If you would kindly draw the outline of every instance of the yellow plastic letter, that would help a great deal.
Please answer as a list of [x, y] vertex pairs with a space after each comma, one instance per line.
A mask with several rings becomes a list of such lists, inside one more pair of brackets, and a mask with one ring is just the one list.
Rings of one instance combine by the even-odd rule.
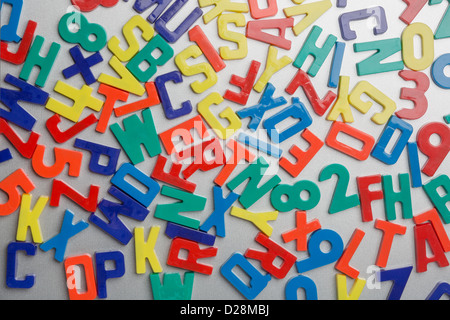
[[[434, 59], [434, 36], [433, 32], [430, 27], [423, 23], [413, 23], [405, 28], [402, 34], [402, 51], [403, 61], [406, 66], [411, 69], [415, 71], [419, 71], [427, 69], [433, 63]], [[414, 38], [417, 34], [421, 38], [422, 58], [417, 59], [414, 54]]]
[[240, 13], [234, 13], [230, 14], [222, 14], [218, 17], [217, 21], [218, 29], [218, 33], [221, 39], [228, 40], [237, 43], [237, 49], [233, 50], [228, 47], [219, 47], [220, 56], [226, 60], [231, 60], [242, 59], [246, 57], [248, 53], [247, 39], [245, 35], [240, 33], [231, 31], [227, 29], [227, 24], [232, 23], [237, 27], [244, 27], [246, 24], [246, 20], [244, 14]]
[[269, 237], [270, 237], [273, 231], [273, 227], [268, 224], [268, 221], [273, 221], [277, 219], [278, 215], [278, 211], [267, 212], [259, 213], [254, 213], [241, 208], [236, 207], [232, 207], [230, 214], [233, 216], [246, 220], [250, 221], [262, 232]]

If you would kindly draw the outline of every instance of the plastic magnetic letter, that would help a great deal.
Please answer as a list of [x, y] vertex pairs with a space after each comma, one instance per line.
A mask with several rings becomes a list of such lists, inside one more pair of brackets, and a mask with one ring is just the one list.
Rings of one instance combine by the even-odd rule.
[[[215, 138], [210, 140], [202, 142], [202, 143], [195, 145], [181, 151], [177, 155], [177, 160], [180, 161], [190, 157], [194, 157], [193, 162], [186, 167], [183, 171], [183, 177], [187, 179], [198, 170], [205, 172], [221, 166], [226, 163], [226, 158], [221, 145], [219, 139]], [[210, 154], [214, 156], [209, 159], [205, 158], [205, 154]]]
[[[252, 249], [247, 249], [244, 255], [246, 258], [259, 260], [263, 269], [276, 278], [281, 279], [285, 278], [287, 274], [296, 261], [296, 256], [288, 251], [265, 235], [261, 232], [256, 235], [255, 241], [263, 246], [268, 250], [265, 252]], [[281, 259], [282, 261], [279, 266], [275, 266], [273, 263], [276, 259]]]
[[89, 224], [83, 220], [82, 220], [75, 224], [72, 224], [73, 219], [74, 215], [68, 208], [65, 212], [61, 228], [59, 233], [50, 239], [40, 245], [40, 249], [46, 252], [51, 249], [55, 249], [54, 257], [57, 261], [61, 262], [63, 261], [69, 239], [87, 228]]
[[[447, 206], [447, 205], [450, 200], [450, 180], [448, 176], [443, 174], [424, 184], [423, 188], [427, 195], [430, 199], [446, 224], [450, 222], [450, 211]], [[442, 193], [439, 189], [445, 190], [445, 194], [441, 195]]]
[[264, 89], [274, 74], [291, 63], [292, 59], [285, 55], [278, 59], [278, 49], [273, 46], [269, 46], [266, 62], [265, 68], [263, 74], [259, 78], [253, 88], [255, 91], [260, 92]]
[[[433, 176], [441, 165], [448, 154], [450, 150], [450, 128], [446, 124], [439, 122], [430, 122], [421, 127], [417, 135], [417, 145], [419, 149], [422, 153], [428, 157], [428, 159], [425, 164], [422, 168], [422, 172], [431, 178]], [[439, 138], [439, 144], [433, 144], [431, 141], [431, 137], [436, 134]]]
[[54, 179], [53, 182], [50, 199], [50, 206], [54, 207], [59, 206], [62, 194], [66, 196], [77, 204], [86, 211], [90, 212], [94, 212], [97, 207], [97, 201], [100, 187], [95, 185], [90, 185], [89, 189], [89, 193], [87, 197], [85, 197], [80, 193], [74, 189], [68, 184], [61, 180]]
[[159, 134], [159, 137], [167, 153], [170, 155], [177, 151], [178, 147], [175, 146], [174, 141], [182, 140], [184, 146], [190, 145], [194, 142], [194, 138], [192, 134], [191, 135], [191, 130], [194, 129], [200, 138], [202, 140], [203, 140], [209, 137], [208, 131], [202, 119], [201, 115], [198, 115], [181, 123]]
[[328, 56], [331, 51], [335, 45], [337, 37], [331, 34], [329, 35], [321, 48], [319, 48], [315, 45], [322, 31], [322, 27], [314, 26], [309, 34], [296, 58], [293, 64], [296, 68], [301, 68], [305, 62], [308, 56], [313, 55], [314, 61], [309, 68], [307, 72], [310, 76], [315, 77]]
[[[86, 17], [81, 13], [76, 11], [66, 13], [60, 20], [58, 26], [58, 31], [62, 39], [68, 43], [79, 44], [85, 50], [89, 52], [95, 52], [99, 51], [107, 45], [107, 34], [105, 30], [101, 25], [93, 23], [89, 23]], [[77, 23], [78, 20], [79, 28], [76, 32], [71, 32], [69, 26], [73, 23]]]
[[154, 216], [156, 218], [179, 224], [188, 227], [196, 229], [200, 226], [200, 221], [195, 219], [180, 215], [179, 212], [191, 212], [204, 210], [207, 199], [200, 196], [164, 185], [161, 189], [161, 195], [180, 200], [179, 202], [168, 204], [158, 204], [155, 209]]
[[256, 156], [234, 139], [230, 139], [227, 143], [228, 149], [231, 149], [232, 153], [229, 157], [226, 163], [220, 172], [216, 177], [214, 181], [217, 185], [222, 186], [237, 166], [239, 164], [243, 162], [242, 160], [245, 160], [249, 162], [253, 162], [255, 160]]
[[139, 15], [134, 15], [126, 22], [122, 28], [122, 32], [128, 46], [127, 50], [123, 50], [120, 46], [120, 39], [116, 36], [112, 36], [108, 41], [107, 45], [112, 54], [117, 57], [121, 62], [129, 61], [139, 52], [140, 48], [138, 39], [134, 33], [136, 29], [139, 29], [141, 37], [144, 41], [149, 42], [154, 35], [154, 29], [144, 18]]
[[[321, 195], [320, 190], [317, 185], [313, 182], [309, 180], [299, 180], [293, 185], [281, 184], [277, 185], [273, 190], [271, 194], [270, 199], [272, 206], [277, 210], [281, 212], [286, 212], [290, 211], [294, 209], [305, 210], [310, 210], [317, 206], [320, 200]], [[305, 190], [308, 195], [308, 199], [304, 199], [301, 195]], [[282, 195], [287, 195], [287, 201], [283, 201]]]
[[181, 72], [177, 71], [174, 71], [155, 77], [155, 83], [161, 103], [164, 109], [165, 116], [169, 119], [174, 119], [188, 114], [192, 112], [192, 105], [189, 99], [183, 102], [181, 108], [176, 109], [175, 110], [173, 106], [166, 88], [166, 82], [171, 81], [175, 83], [179, 83], [183, 82], [183, 78]]
[[[281, 111], [267, 119], [263, 123], [264, 128], [266, 129], [271, 140], [275, 143], [281, 143], [301, 131], [305, 129], [312, 124], [312, 119], [304, 104], [300, 102], [299, 98], [293, 96], [291, 106], [287, 107]], [[276, 125], [288, 118], [300, 119], [297, 123], [289, 127], [282, 132], [280, 132], [276, 129]]]
[[178, 25], [174, 31], [169, 30], [166, 25], [180, 10], [184, 6], [188, 0], [177, 0], [155, 21], [155, 29], [164, 39], [170, 43], [175, 43], [184, 33], [188, 31], [195, 21], [201, 17], [203, 13], [201, 9], [196, 6], [183, 21]]
[[250, 94], [257, 76], [258, 71], [260, 67], [260, 63], [256, 60], [252, 60], [252, 61], [247, 74], [245, 78], [233, 74], [230, 80], [230, 84], [237, 86], [241, 89], [239, 93], [230, 90], [226, 90], [226, 91], [223, 97], [224, 98], [244, 106], [246, 105]]
[[[213, 266], [208, 265], [197, 262], [198, 259], [216, 257], [218, 249], [214, 247], [210, 247], [202, 249], [198, 243], [193, 241], [177, 237], [172, 240], [168, 255], [167, 265], [185, 269], [196, 272], [208, 275], [211, 275], [213, 271]], [[180, 258], [179, 254], [181, 250], [185, 250], [188, 252], [186, 259]]]
[[247, 56], [248, 52], [248, 44], [247, 37], [242, 33], [228, 30], [228, 24], [233, 23], [237, 27], [242, 27], [246, 26], [246, 21], [245, 16], [241, 13], [229, 13], [227, 14], [222, 14], [217, 18], [217, 22], [218, 34], [221, 39], [233, 42], [235, 43], [237, 48], [233, 50], [226, 46], [222, 46], [219, 48], [220, 58], [227, 60], [232, 60], [243, 59]]
[[333, 57], [330, 73], [328, 84], [328, 87], [333, 88], [337, 88], [339, 83], [341, 71], [346, 45], [345, 43], [337, 41], [335, 45], [335, 51]]
[[9, 149], [7, 148], [8, 149], [4, 149], [0, 151], [0, 163], [7, 161], [12, 159], [13, 157]]
[[28, 289], [34, 286], [35, 282], [35, 274], [30, 274], [26, 275], [23, 279], [16, 279], [17, 261], [17, 251], [23, 251], [29, 256], [35, 256], [37, 247], [35, 244], [27, 242], [10, 242], [7, 247], [6, 264], [6, 283], [7, 287], [11, 288], [15, 288]]
[[[360, 161], [364, 161], [369, 157], [373, 147], [375, 144], [375, 139], [370, 135], [352, 126], [342, 122], [338, 121], [334, 121], [326, 138], [325, 142], [328, 146], [345, 154]], [[362, 142], [362, 148], [358, 150], [344, 143], [337, 140], [337, 136], [343, 133]]]
[[39, 73], [36, 79], [35, 84], [40, 87], [44, 87], [57, 56], [61, 46], [60, 44], [53, 42], [50, 47], [48, 51], [47, 56], [44, 57], [40, 55], [41, 49], [45, 40], [42, 36], [37, 35], [34, 40], [29, 51], [26, 59], [19, 76], [22, 80], [28, 81], [32, 70], [35, 66], [39, 67]]
[[0, 190], [7, 194], [8, 202], [0, 204], [0, 216], [6, 216], [11, 214], [19, 208], [21, 200], [21, 195], [19, 190], [19, 186], [25, 193], [29, 193], [35, 189], [35, 186], [31, 179], [27, 176], [23, 169], [17, 169], [8, 176], [1, 181], [0, 182]]
[[11, 12], [9, 17], [8, 24], [1, 26], [1, 35], [0, 39], [4, 41], [8, 41], [17, 42], [21, 41], [21, 37], [17, 35], [17, 31], [20, 18], [22, 12], [23, 0], [2, 0], [0, 4], [0, 10], [5, 2], [11, 5]]
[[377, 274], [378, 278], [380, 282], [389, 281], [393, 281], [392, 286], [387, 298], [387, 300], [400, 300], [410, 276], [413, 268], [411, 265], [407, 267], [387, 270], [380, 270]]
[[[426, 24], [422, 23], [413, 23], [406, 27], [403, 32], [401, 37], [402, 41], [402, 55], [405, 66], [412, 70], [417, 71], [421, 71], [426, 69], [431, 66], [433, 62], [435, 57], [434, 44], [434, 36], [432, 30]], [[414, 54], [415, 53], [414, 36], [419, 36], [421, 40], [421, 52], [422, 56], [420, 58], [416, 58]]]
[[258, 138], [254, 136], [246, 134], [245, 132], [241, 132], [238, 137], [238, 141], [254, 148], [276, 158], [280, 158], [283, 154], [283, 150], [279, 148], [274, 144], [271, 144], [264, 140]]
[[109, 62], [110, 67], [121, 77], [117, 78], [107, 74], [101, 73], [97, 80], [99, 82], [106, 85], [131, 93], [141, 96], [145, 93], [145, 88], [141, 84], [127, 68], [122, 63], [117, 57], [113, 55], [110, 59]]
[[19, 154], [25, 158], [30, 159], [33, 155], [37, 145], [40, 135], [32, 131], [29, 136], [27, 141], [25, 143], [22, 139], [15, 131], [5, 119], [0, 118], [0, 133], [4, 135], [4, 136], [15, 148], [19, 153]]
[[300, 34], [312, 24], [327, 11], [333, 6], [331, 0], [327, 0], [317, 1], [311, 3], [303, 4], [304, 1], [299, 0], [293, 2], [299, 5], [291, 7], [287, 7], [283, 9], [283, 11], [286, 17], [298, 16], [299, 15], [304, 17], [295, 25], [294, 24], [293, 31], [296, 36]]
[[92, 97], [93, 88], [85, 85], [78, 89], [62, 81], [58, 80], [54, 88], [54, 91], [68, 98], [74, 102], [72, 106], [69, 106], [52, 97], [49, 98], [46, 104], [46, 109], [54, 112], [73, 122], [78, 122], [84, 109], [87, 108], [91, 109], [95, 111], [100, 111], [103, 105], [103, 101], [100, 100], [93, 96]]
[[[118, 170], [111, 179], [111, 183], [133, 198], [140, 203], [145, 207], [149, 207], [152, 202], [159, 192], [161, 188], [159, 184], [139, 169], [129, 163], [123, 163]], [[146, 191], [144, 192], [138, 187], [134, 183], [130, 183], [126, 178], [128, 176], [134, 178], [133, 180], [138, 182], [142, 185], [146, 187]]]
[[150, 274], [150, 278], [152, 291], [154, 300], [191, 300], [195, 272], [184, 272], [184, 279], [182, 284], [180, 273], [164, 273], [162, 281], [160, 281], [160, 274]]
[[133, 6], [133, 9], [140, 14], [141, 13], [142, 13], [149, 8], [156, 4], [156, 6], [153, 10], [151, 14], [147, 17], [147, 21], [148, 21], [153, 24], [158, 18], [169, 4], [170, 4], [171, 0], [136, 0]]
[[[107, 294], [106, 281], [109, 279], [122, 277], [125, 273], [125, 261], [123, 253], [119, 251], [111, 251], [107, 252], [96, 252], [95, 256], [97, 275], [97, 285], [98, 297], [102, 299], [107, 298]], [[114, 261], [115, 269], [111, 270], [106, 268], [106, 261]]]
[[336, 274], [336, 281], [338, 300], [358, 300], [364, 288], [366, 283], [366, 279], [360, 278], [356, 278], [351, 289], [349, 295], [347, 288], [347, 279], [346, 275], [340, 274]]
[[303, 275], [298, 275], [288, 281], [285, 288], [285, 292], [286, 300], [298, 300], [298, 289], [303, 289], [305, 296], [305, 300], [318, 300], [317, 287], [312, 279]]
[[190, 59], [195, 59], [199, 57], [203, 54], [199, 46], [195, 45], [191, 45], [185, 49], [175, 56], [175, 63], [182, 73], [186, 76], [191, 76], [203, 73], [205, 77], [205, 80], [201, 81], [196, 80], [190, 84], [192, 89], [195, 93], [201, 93], [207, 90], [213, 86], [217, 83], [217, 75], [212, 66], [207, 62], [203, 62], [193, 65], [189, 65], [186, 61]]
[[332, 214], [346, 210], [360, 205], [360, 201], [357, 194], [347, 196], [347, 192], [350, 178], [349, 172], [345, 166], [338, 164], [332, 164], [323, 168], [319, 176], [319, 181], [323, 181], [331, 179], [333, 175], [337, 175], [337, 180], [331, 203], [328, 210], [329, 213]]
[[381, 184], [382, 180], [382, 176], [378, 174], [379, 175], [375, 175], [360, 177], [356, 177], [361, 207], [362, 221], [364, 222], [373, 221], [372, 209], [371, 205], [372, 201], [383, 199], [384, 195], [382, 190], [376, 190], [374, 191], [369, 189], [369, 186], [375, 184]]
[[375, 16], [377, 25], [373, 29], [373, 35], [379, 35], [384, 33], [387, 31], [388, 27], [386, 16], [384, 8], [380, 6], [378, 6], [345, 13], [339, 16], [339, 24], [341, 32], [342, 38], [347, 41], [352, 40], [356, 40], [357, 36], [355, 31], [351, 30], [350, 26], [350, 22], [368, 19]]
[[411, 24], [412, 22], [428, 1], [429, 0], [403, 0], [407, 5], [407, 7], [402, 13], [398, 18], [406, 24]]
[[223, 11], [229, 11], [239, 13], [245, 13], [249, 11], [249, 7], [248, 7], [247, 3], [243, 3], [233, 2], [229, 0], [200, 0], [198, 5], [202, 8], [208, 6], [214, 5], [214, 8], [209, 11], [203, 15], [203, 20], [206, 25], [212, 20], [217, 17], [223, 16]]
[[202, 244], [209, 246], [213, 246], [215, 242], [215, 236], [207, 233], [200, 230], [190, 228], [169, 222], [168, 222], [166, 227], [165, 234], [170, 238], [174, 238], [178, 237], [196, 242]]
[[[116, 117], [118, 117], [148, 108], [148, 107], [156, 105], [160, 103], [160, 101], [156, 87], [155, 83], [153, 81], [145, 83], [145, 87], [147, 95], [147, 98], [122, 105], [119, 107], [114, 108], [114, 112]], [[126, 93], [123, 90], [122, 93]], [[102, 114], [103, 116], [103, 111]]]
[[392, 38], [388, 39], [354, 44], [354, 52], [377, 51], [372, 56], [356, 64], [357, 73], [360, 76], [400, 70], [404, 69], [404, 60], [382, 63], [382, 61], [402, 50], [401, 38]]
[[450, 284], [449, 284], [445, 282], [438, 282], [434, 288], [433, 289], [431, 293], [427, 296], [426, 300], [438, 300], [445, 294], [446, 296], [450, 296]]
[[2, 40], [0, 43], [0, 59], [9, 62], [13, 64], [19, 65], [24, 63], [27, 56], [32, 43], [37, 25], [36, 21], [29, 20], [25, 29], [24, 34], [17, 50], [14, 54], [8, 50], [8, 42]]
[[161, 148], [154, 122], [151, 110], [150, 109], [146, 109], [141, 112], [143, 121], [142, 122], [137, 114], [131, 115], [123, 120], [123, 124], [124, 130], [122, 130], [119, 124], [115, 123], [110, 126], [110, 130], [111, 130], [132, 163], [135, 165], [144, 161], [145, 160], [141, 145], [143, 145], [149, 156], [153, 157], [161, 153]]
[[[290, 50], [291, 46], [291, 41], [285, 38], [286, 28], [292, 28], [294, 24], [294, 18], [284, 18], [282, 19], [272, 19], [256, 20], [252, 20], [247, 23], [246, 34], [247, 38], [267, 43], [274, 46], [287, 50]], [[263, 32], [264, 29], [278, 29], [278, 36], [276, 36], [266, 32]]]
[[[413, 133], [413, 129], [412, 125], [401, 119], [393, 115], [385, 127], [378, 141], [372, 150], [371, 155], [375, 158], [389, 165], [392, 165], [396, 163], [407, 144], [409, 139]], [[394, 148], [388, 153], [386, 149], [393, 135], [396, 130], [400, 130], [400, 134], [397, 138]]]
[[365, 114], [372, 108], [374, 102], [368, 101], [364, 101], [360, 98], [365, 94], [372, 99], [377, 103], [383, 107], [383, 111], [379, 113], [374, 114], [371, 119], [375, 123], [380, 125], [384, 124], [388, 121], [395, 111], [397, 107], [395, 101], [391, 99], [386, 95], [370, 83], [364, 80], [359, 82], [358, 82], [350, 94], [348, 98], [351, 105], [361, 112]]
[[209, 125], [211, 126], [220, 139], [226, 140], [228, 138], [241, 128], [242, 123], [240, 119], [232, 109], [231, 107], [227, 107], [219, 113], [219, 117], [225, 119], [229, 122], [229, 126], [225, 127], [219, 122], [215, 116], [210, 110], [211, 105], [217, 105], [221, 104], [224, 100], [222, 96], [217, 92], [212, 92], [206, 97], [201, 101], [199, 102], [197, 107], [198, 111]]
[[255, 203], [262, 197], [276, 186], [281, 180], [277, 174], [273, 176], [261, 186], [259, 188], [258, 186], [263, 178], [264, 174], [270, 166], [265, 159], [259, 156], [259, 158], [238, 174], [234, 179], [227, 183], [227, 187], [232, 191], [242, 184], [245, 180], [250, 179], [240, 197], [239, 201], [246, 209]]
[[238, 141], [254, 148], [276, 158], [280, 158], [283, 154], [283, 150], [279, 148], [274, 144], [269, 144], [266, 140], [258, 139], [257, 137], [244, 133], [246, 132], [241, 132], [238, 137]]
[[387, 264], [390, 252], [395, 235], [404, 235], [407, 230], [406, 226], [395, 224], [391, 222], [382, 220], [376, 219], [374, 226], [377, 229], [381, 230], [383, 233], [382, 241], [381, 241], [376, 261], [376, 265], [381, 268], [385, 268]]
[[[342, 239], [339, 234], [332, 230], [328, 229], [321, 229], [312, 233], [309, 239], [308, 243], [308, 247], [309, 257], [303, 260], [296, 261], [296, 265], [298, 273], [303, 273], [332, 263], [338, 260], [342, 254], [344, 249], [344, 245]], [[324, 240], [330, 243], [331, 249], [327, 252], [323, 252], [320, 247], [320, 245]]]
[[328, 91], [324, 98], [320, 99], [308, 75], [300, 68], [286, 89], [286, 92], [290, 94], [294, 94], [298, 87], [302, 87], [303, 91], [307, 97], [312, 106], [315, 113], [319, 116], [321, 116], [325, 113], [336, 98], [336, 94], [332, 91]]
[[[416, 259], [416, 271], [419, 273], [426, 272], [428, 264], [432, 262], [436, 262], [440, 268], [447, 267], [449, 263], [445, 255], [445, 253], [439, 240], [433, 228], [432, 224], [428, 222], [428, 223], [419, 224], [414, 226], [415, 247]], [[433, 254], [431, 257], [427, 256], [427, 243]]]
[[411, 194], [410, 177], [408, 173], [404, 173], [402, 174], [398, 174], [399, 186], [400, 184], [398, 193], [394, 191], [392, 175], [382, 175], [382, 184], [384, 196], [384, 202], [386, 214], [386, 218], [389, 222], [396, 219], [396, 203], [400, 203], [402, 210], [402, 215], [403, 219], [409, 219], [413, 218], [413, 214]]
[[179, 163], [172, 163], [172, 166], [169, 172], [165, 172], [164, 168], [167, 162], [167, 158], [163, 156], [159, 155], [158, 157], [151, 176], [154, 179], [159, 180], [182, 189], [189, 192], [194, 192], [196, 188], [196, 184], [188, 181], [180, 177], [181, 170], [183, 165]]
[[408, 70], [403, 70], [399, 72], [400, 77], [407, 81], [414, 81], [416, 85], [416, 88], [402, 87], [400, 95], [400, 99], [409, 100], [413, 102], [415, 108], [409, 109], [405, 108], [400, 110], [395, 113], [396, 116], [403, 119], [408, 119], [413, 120], [421, 118], [426, 112], [428, 108], [428, 102], [427, 98], [425, 94], [429, 88], [430, 84], [430, 80], [426, 74], [421, 72]]
[[280, 158], [279, 165], [285, 170], [293, 177], [297, 177], [314, 157], [324, 145], [324, 142], [314, 135], [307, 127], [301, 134], [301, 137], [309, 143], [310, 145], [306, 151], [301, 150], [298, 146], [293, 144], [288, 153], [296, 159], [296, 163], [293, 163], [284, 156]]
[[332, 121], [336, 121], [340, 115], [344, 123], [350, 123], [354, 122], [354, 118], [350, 107], [349, 98], [348, 100], [349, 94], [349, 89], [350, 77], [346, 76], [339, 76], [338, 94], [336, 100], [326, 118], [328, 120]]
[[267, 111], [287, 103], [287, 101], [283, 96], [275, 98], [274, 99], [273, 95], [276, 89], [274, 85], [268, 82], [261, 97], [258, 104], [250, 107], [245, 108], [241, 110], [237, 111], [237, 115], [241, 118], [251, 117], [251, 119], [248, 124], [248, 128], [253, 131], [256, 131], [266, 111]]
[[251, 222], [262, 232], [266, 235], [270, 237], [273, 231], [273, 227], [267, 221], [275, 221], [278, 216], [278, 211], [264, 212], [257, 212], [257, 213], [233, 206], [230, 213], [231, 215]]
[[136, 271], [137, 274], [142, 274], [146, 273], [146, 260], [149, 262], [153, 272], [158, 273], [162, 272], [162, 268], [155, 251], [155, 247], [157, 239], [159, 234], [160, 228], [159, 226], [151, 226], [146, 242], [144, 236], [144, 227], [137, 227], [134, 229], [135, 249]]
[[189, 40], [195, 42], [199, 47], [209, 62], [216, 72], [218, 72], [226, 67], [226, 65], [220, 56], [199, 25], [197, 25], [188, 31]]
[[267, 7], [262, 9], [260, 8], [257, 0], [250, 0], [248, 1], [249, 3], [250, 15], [255, 19], [267, 18], [268, 17], [275, 16], [278, 11], [278, 9], [277, 0], [267, 0]]
[[421, 224], [430, 221], [436, 234], [437, 235], [442, 246], [445, 252], [450, 252], [450, 240], [446, 232], [443, 224], [435, 207], [432, 209], [415, 216], [413, 219], [415, 224]]
[[57, 126], [62, 122], [62, 120], [59, 114], [55, 114], [46, 121], [46, 125], [47, 129], [54, 140], [58, 143], [63, 143], [69, 140], [83, 131], [92, 125], [99, 121], [93, 113], [92, 114], [70, 126], [70, 127], [63, 131]]
[[[435, 30], [434, 38], [437, 39], [441, 39], [450, 37], [450, 34], [448, 30], [449, 29], [450, 21], [450, 7], [447, 7], [446, 11], [439, 24], [436, 31]], [[430, 0], [429, 4], [433, 5], [437, 3], [441, 3], [443, 1], [435, 0]]]
[[71, 1], [73, 5], [78, 7], [81, 11], [85, 12], [89, 12], [95, 9], [100, 5], [107, 8], [115, 6], [118, 2], [120, 0], [71, 0]]
[[[77, 256], [67, 257], [64, 262], [64, 265], [66, 277], [66, 282], [68, 290], [69, 298], [71, 300], [94, 300], [97, 296], [97, 287], [93, 265], [92, 257], [88, 254], [87, 254]], [[84, 270], [85, 280], [85, 286], [86, 288], [84, 292], [80, 292], [76, 289], [83, 286], [79, 283], [76, 282], [80, 279], [75, 273], [77, 272], [74, 266], [79, 266], [82, 265]]]
[[124, 245], [128, 244], [133, 236], [131, 232], [117, 215], [121, 214], [138, 221], [143, 221], [149, 215], [149, 210], [131, 197], [114, 186], [110, 186], [108, 193], [121, 202], [119, 203], [110, 201], [106, 199], [101, 200], [98, 205], [98, 210], [109, 220], [106, 222], [100, 218], [96, 213], [90, 214], [89, 221], [114, 238]]
[[45, 105], [49, 95], [48, 93], [36, 87], [31, 85], [26, 82], [11, 75], [7, 74], [4, 79], [4, 81], [18, 88], [18, 91], [11, 90], [4, 87], [0, 88], [0, 102], [10, 109], [9, 112], [2, 108], [0, 110], [0, 117], [11, 122], [12, 122], [30, 132], [36, 122], [36, 119], [17, 103], [20, 101], [24, 101], [39, 105]]
[[[152, 76], [156, 74], [157, 70], [157, 66], [162, 66], [166, 64], [173, 56], [174, 52], [171, 46], [157, 33], [146, 45], [146, 46], [142, 49], [127, 63], [126, 67], [133, 75], [138, 81], [143, 82], [147, 82]], [[152, 54], [155, 50], [161, 54], [155, 59]], [[141, 67], [143, 64], [144, 61], [148, 66], [144, 71]]]
[[69, 51], [75, 64], [67, 68], [62, 71], [63, 74], [66, 79], [70, 78], [79, 73], [83, 78], [86, 84], [90, 85], [96, 82], [96, 78], [93, 74], [90, 68], [104, 60], [101, 55], [98, 51], [87, 58], [84, 57], [79, 46], [73, 46]]
[[37, 145], [35, 151], [31, 160], [32, 167], [36, 174], [44, 178], [53, 178], [61, 174], [64, 170], [67, 164], [68, 168], [67, 172], [69, 176], [78, 177], [80, 173], [83, 154], [80, 152], [68, 149], [54, 147], [53, 152], [55, 161], [52, 165], [48, 166], [45, 164], [44, 159], [47, 147], [43, 145]]
[[199, 229], [204, 232], [208, 232], [212, 227], [215, 227], [216, 235], [222, 238], [226, 236], [225, 221], [225, 214], [232, 205], [238, 199], [239, 195], [231, 191], [228, 196], [224, 198], [223, 195], [223, 189], [218, 186], [214, 186], [213, 188], [214, 206], [214, 210], [206, 220], [200, 227]]
[[[223, 277], [229, 281], [246, 299], [251, 300], [255, 299], [264, 289], [267, 285], [271, 278], [270, 274], [263, 274], [257, 269], [240, 253], [237, 252], [232, 254], [230, 258], [221, 266], [220, 271]], [[250, 277], [249, 285], [242, 281], [233, 271], [233, 269], [238, 266]]]
[[96, 131], [101, 133], [105, 133], [108, 126], [109, 121], [114, 109], [116, 116], [118, 116], [117, 112], [114, 108], [118, 100], [126, 102], [129, 96], [129, 92], [124, 91], [102, 83], [101, 82], [98, 88], [98, 93], [104, 95], [106, 98], [103, 104], [101, 114], [98, 120], [98, 123], [96, 127]]
[[[90, 171], [96, 173], [107, 176], [111, 175], [115, 173], [120, 153], [120, 149], [118, 149], [95, 143], [77, 138], [74, 143], [74, 147], [89, 151], [91, 155], [89, 166]], [[100, 164], [100, 160], [102, 156], [109, 158], [107, 164]]]
[[341, 256], [338, 260], [335, 266], [336, 269], [354, 279], [356, 279], [360, 272], [349, 264], [351, 259], [355, 253], [365, 235], [365, 232], [357, 228], [356, 228], [351, 237], [348, 243]]
[[296, 228], [292, 230], [282, 233], [282, 237], [284, 242], [286, 243], [291, 241], [296, 240], [296, 251], [307, 251], [307, 235], [316, 231], [317, 230], [321, 229], [321, 225], [318, 219], [315, 219], [307, 223], [307, 213], [304, 211], [296, 211]]

